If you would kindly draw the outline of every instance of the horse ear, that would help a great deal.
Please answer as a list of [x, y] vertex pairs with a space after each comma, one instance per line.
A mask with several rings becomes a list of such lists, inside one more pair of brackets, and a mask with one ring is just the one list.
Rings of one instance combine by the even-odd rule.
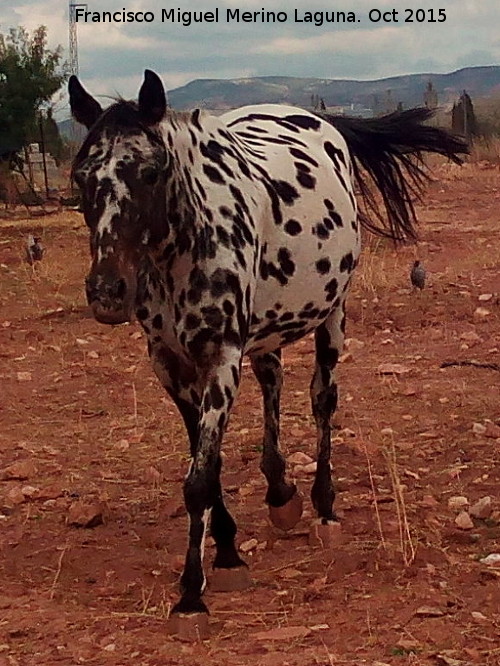
[[150, 70], [145, 70], [144, 80], [139, 92], [138, 103], [139, 101], [139, 111], [142, 118], [146, 124], [151, 125], [159, 123], [163, 119], [166, 109], [166, 97], [163, 83], [157, 74]]
[[95, 123], [97, 119], [102, 113], [102, 107], [83, 87], [76, 76], [72, 75], [69, 80], [68, 85], [68, 89], [72, 114], [75, 119], [89, 129]]

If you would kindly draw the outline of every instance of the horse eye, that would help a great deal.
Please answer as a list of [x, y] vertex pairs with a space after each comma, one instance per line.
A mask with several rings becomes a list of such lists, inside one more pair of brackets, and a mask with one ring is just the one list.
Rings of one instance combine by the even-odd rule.
[[146, 184], [150, 185], [154, 185], [158, 179], [159, 171], [154, 167], [148, 166], [143, 169], [142, 174], [142, 179]]

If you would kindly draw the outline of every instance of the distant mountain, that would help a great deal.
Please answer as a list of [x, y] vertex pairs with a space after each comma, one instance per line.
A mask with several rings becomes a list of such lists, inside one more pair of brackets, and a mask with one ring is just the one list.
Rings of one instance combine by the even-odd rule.
[[75, 122], [70, 118], [57, 123], [60, 133], [65, 139], [69, 139], [73, 140], [77, 143], [81, 143], [86, 135], [86, 130], [84, 126], [79, 124]]
[[311, 106], [311, 95], [322, 97], [327, 106], [347, 106], [352, 104], [372, 108], [376, 102], [383, 107], [385, 98], [389, 94], [394, 103], [402, 102], [404, 108], [423, 104], [423, 95], [429, 80], [437, 92], [439, 105], [454, 102], [465, 88], [472, 98], [500, 94], [500, 66], [486, 66], [465, 68], [446, 74], [415, 74], [368, 81], [285, 77], [269, 76], [226, 80], [214, 79], [199, 79], [168, 92], [169, 101], [173, 108], [182, 109], [194, 108], [198, 106], [214, 109], [233, 108], [242, 105], [260, 103], [286, 103], [302, 106]]
[[[307, 107], [311, 106], [311, 96], [323, 98], [327, 106], [355, 106], [382, 111], [401, 102], [405, 108], [422, 105], [424, 91], [430, 81], [437, 93], [439, 106], [448, 105], [457, 100], [464, 88], [473, 99], [500, 94], [500, 66], [485, 66], [464, 68], [447, 74], [415, 74], [368, 81], [268, 76], [225, 80], [221, 79], [198, 79], [168, 92], [169, 104], [176, 109], [187, 109], [199, 107], [211, 109], [228, 109], [249, 104], [268, 103], [284, 103]], [[72, 121], [67, 120], [59, 123], [60, 132], [67, 137], [71, 135]]]

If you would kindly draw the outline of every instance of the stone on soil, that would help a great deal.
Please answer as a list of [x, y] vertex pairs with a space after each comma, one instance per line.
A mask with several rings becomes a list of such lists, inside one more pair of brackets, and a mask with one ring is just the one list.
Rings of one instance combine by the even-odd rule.
[[458, 528], [464, 530], [469, 530], [474, 528], [474, 524], [469, 514], [465, 511], [461, 511], [455, 519], [455, 523]]
[[481, 559], [480, 562], [487, 565], [494, 566], [500, 566], [500, 553], [493, 553], [491, 554], [490, 554], [486, 557]]
[[93, 528], [103, 523], [103, 507], [97, 503], [87, 503], [81, 500], [75, 502], [70, 506], [66, 520], [67, 524], [72, 526], [86, 528]]
[[499, 426], [494, 423], [490, 421], [487, 421], [485, 427], [485, 431], [484, 433], [486, 437], [496, 439], [500, 438], [500, 426]]
[[471, 615], [474, 621], [478, 624], [484, 624], [488, 622], [489, 621], [487, 617], [482, 613], [477, 611], [473, 611], [472, 610]]
[[465, 332], [460, 335], [460, 339], [470, 343], [481, 342], [482, 342], [482, 338], [474, 331], [467, 331], [469, 332]]
[[21, 504], [25, 501], [25, 497], [20, 487], [16, 486], [9, 490], [6, 494], [6, 503], [10, 506], [15, 506]]
[[21, 372], [17, 372], [17, 379], [19, 382], [28, 381], [32, 381], [32, 373], [27, 371], [19, 371]]
[[422, 606], [417, 609], [415, 615], [423, 617], [441, 617], [445, 615], [444, 611], [439, 608], [430, 606]]
[[33, 486], [28, 485], [21, 487], [21, 491], [23, 495], [27, 498], [32, 498], [38, 495], [39, 493], [39, 489]]
[[256, 548], [258, 544], [258, 540], [254, 538], [247, 540], [240, 544], [239, 550], [244, 553], [247, 553]]
[[294, 472], [296, 473], [313, 474], [316, 472], [317, 467], [317, 463], [314, 461], [304, 465], [299, 465], [294, 468]]
[[378, 366], [378, 374], [387, 374], [402, 375], [407, 374], [411, 372], [411, 368], [408, 367], [401, 364], [395, 363], [383, 363]]
[[468, 498], [464, 496], [453, 496], [448, 499], [448, 508], [453, 511], [460, 511], [467, 507], [469, 503]]
[[476, 518], [481, 519], [486, 519], [490, 517], [492, 513], [492, 500], [490, 496], [485, 496], [479, 500], [471, 506], [469, 511], [470, 515]]
[[296, 452], [287, 457], [287, 461], [289, 464], [296, 465], [306, 465], [314, 461], [309, 455], [302, 452]]
[[0, 474], [0, 479], [5, 480], [25, 480], [36, 474], [36, 468], [33, 462], [29, 460], [25, 460], [14, 463], [5, 468]]
[[417, 503], [421, 506], [425, 508], [434, 508], [440, 505], [439, 504], [439, 503], [433, 496], [429, 495], [424, 495], [421, 501]]
[[473, 423], [472, 427], [472, 431], [473, 433], [478, 435], [482, 435], [486, 433], [486, 426], [480, 423]]
[[344, 343], [344, 347], [347, 351], [354, 352], [358, 351], [358, 350], [363, 348], [365, 345], [365, 343], [355, 338], [347, 338]]

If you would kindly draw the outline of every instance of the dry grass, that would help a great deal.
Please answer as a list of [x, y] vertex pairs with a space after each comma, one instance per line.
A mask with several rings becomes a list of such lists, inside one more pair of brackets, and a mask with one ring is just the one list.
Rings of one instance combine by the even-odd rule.
[[403, 286], [409, 286], [409, 282], [402, 282], [402, 275], [407, 276], [403, 279], [408, 280], [409, 268], [415, 258], [420, 258], [418, 245], [396, 247], [390, 240], [367, 233], [363, 241], [360, 263], [354, 278], [363, 296], [367, 298], [381, 296], [389, 291], [396, 291]]
[[391, 482], [397, 515], [400, 549], [404, 564], [407, 567], [413, 563], [416, 555], [416, 549], [413, 539], [408, 518], [404, 493], [404, 487], [400, 479], [396, 448], [394, 440], [392, 436], [390, 441], [382, 450]]
[[480, 138], [474, 141], [469, 159], [469, 161], [473, 163], [482, 162], [487, 162], [500, 165], [500, 137], [495, 136], [488, 138]]

